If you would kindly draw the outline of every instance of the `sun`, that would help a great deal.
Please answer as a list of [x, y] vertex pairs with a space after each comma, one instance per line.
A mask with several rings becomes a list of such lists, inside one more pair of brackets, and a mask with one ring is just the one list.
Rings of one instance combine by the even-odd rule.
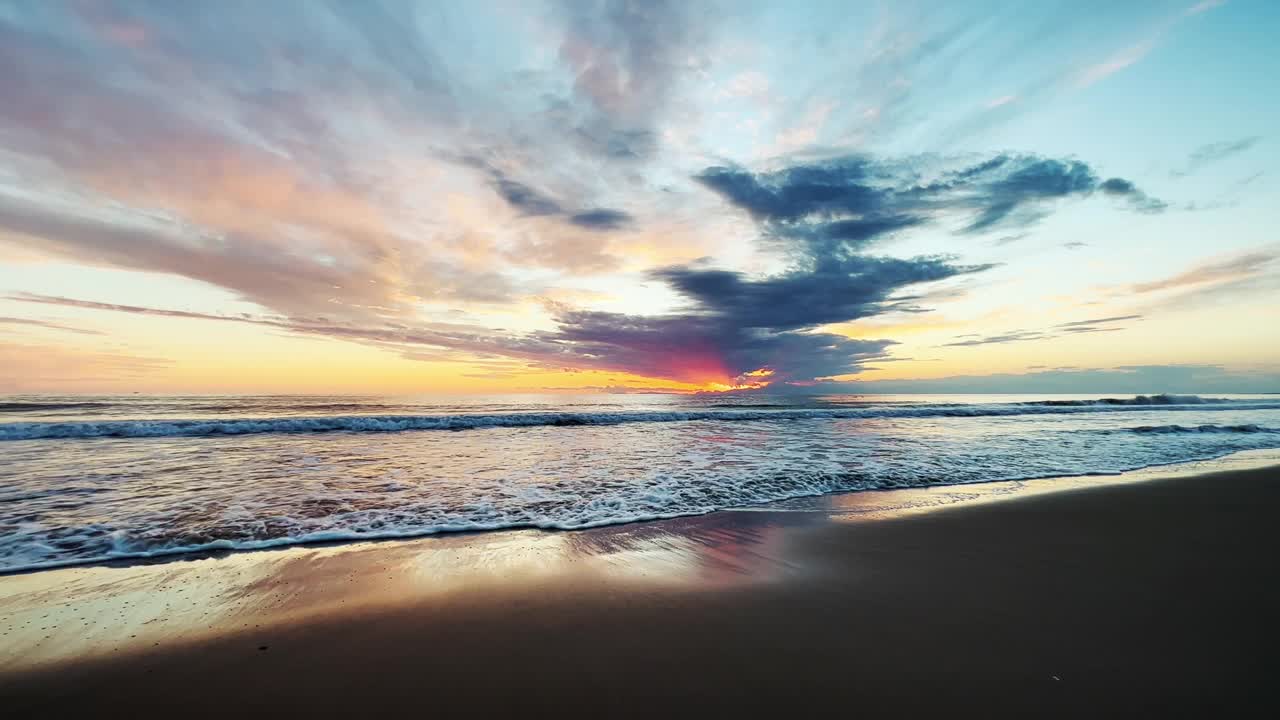
[[734, 378], [731, 383], [717, 382], [706, 383], [700, 392], [724, 392], [762, 389], [769, 386], [775, 373], [774, 369], [766, 368], [758, 368], [758, 369], [743, 373]]

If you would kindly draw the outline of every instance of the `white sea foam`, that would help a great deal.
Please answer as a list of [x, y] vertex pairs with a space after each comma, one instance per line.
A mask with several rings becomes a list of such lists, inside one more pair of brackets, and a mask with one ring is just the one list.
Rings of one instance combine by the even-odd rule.
[[[488, 402], [481, 413], [460, 405], [413, 405], [439, 411], [427, 414], [124, 420], [0, 424], [9, 439], [0, 468], [0, 572], [104, 561], [277, 547], [305, 543], [401, 538], [450, 532], [516, 528], [573, 529], [688, 515], [827, 493], [1103, 473], [1280, 447], [1280, 400], [1126, 399], [980, 403], [953, 400], [802, 407], [699, 407], [696, 400], [661, 400], [674, 406], [658, 411], [650, 399], [600, 411], [584, 400], [588, 412], [545, 412], [545, 405]], [[285, 415], [291, 399], [192, 401], [192, 406], [270, 407]], [[396, 431], [489, 428], [486, 432], [437, 433]], [[74, 437], [118, 438], [108, 442], [67, 442]], [[182, 399], [165, 399], [165, 411], [184, 408]], [[324, 398], [307, 402], [312, 408], [341, 404]], [[359, 408], [389, 406], [378, 400]], [[130, 403], [120, 398], [110, 412]]]

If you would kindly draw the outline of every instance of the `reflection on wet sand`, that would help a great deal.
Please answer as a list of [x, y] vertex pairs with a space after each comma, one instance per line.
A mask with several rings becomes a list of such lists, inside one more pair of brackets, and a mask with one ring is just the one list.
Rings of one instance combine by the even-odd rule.
[[722, 513], [708, 516], [575, 532], [516, 531], [327, 547], [306, 547], [122, 567], [86, 567], [0, 577], [0, 632], [8, 651], [0, 661], [0, 670], [15, 670], [72, 658], [133, 652], [163, 645], [204, 640], [209, 636], [301, 621], [333, 613], [444, 599], [453, 593], [491, 586], [552, 581], [602, 581], [709, 587], [769, 580], [791, 570], [781, 549], [784, 527], [822, 520], [819, 514]]

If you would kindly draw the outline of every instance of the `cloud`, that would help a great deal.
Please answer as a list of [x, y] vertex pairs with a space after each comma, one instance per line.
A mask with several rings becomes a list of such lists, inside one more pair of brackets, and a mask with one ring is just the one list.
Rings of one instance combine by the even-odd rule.
[[560, 269], [584, 274], [614, 271], [620, 266], [619, 257], [607, 251], [607, 247], [597, 235], [606, 228], [579, 227], [575, 224], [558, 232], [524, 233], [513, 240], [503, 252], [504, 257], [519, 266], [536, 266]]
[[1097, 318], [1062, 323], [1043, 330], [1017, 330], [986, 336], [973, 334], [957, 336], [955, 340], [940, 347], [967, 347], [1053, 339], [1076, 334], [1119, 331], [1125, 328], [1115, 326], [1115, 323], [1142, 319], [1142, 314], [1130, 314], [1126, 315]]
[[495, 357], [521, 358], [544, 366], [616, 370], [689, 382], [731, 384], [750, 383], [749, 372], [767, 369], [773, 381], [806, 382], [817, 378], [856, 372], [865, 361], [882, 357], [891, 340], [853, 340], [837, 334], [814, 331], [820, 325], [871, 316], [896, 308], [901, 300], [894, 295], [906, 287], [986, 270], [989, 266], [959, 266], [940, 256], [906, 259], [811, 254], [809, 266], [771, 277], [753, 278], [741, 273], [694, 266], [672, 266], [653, 272], [653, 277], [670, 285], [694, 305], [688, 312], [656, 316], [565, 310], [556, 315], [557, 330], [515, 336], [469, 326], [341, 322], [316, 318], [226, 316], [29, 295], [13, 296], [17, 300], [151, 315], [254, 324], [400, 349], [425, 346]]
[[653, 275], [693, 302], [700, 311], [729, 321], [740, 327], [774, 330], [790, 330], [858, 319], [890, 310], [889, 298], [898, 290], [912, 285], [940, 280], [988, 269], [989, 265], [963, 266], [952, 264], [946, 257], [922, 257], [906, 259], [859, 256], [812, 256], [810, 267], [771, 277], [751, 279], [738, 272], [682, 266], [657, 270]]
[[[762, 173], [717, 166], [697, 174], [697, 180], [755, 219], [766, 237], [785, 248], [794, 265], [787, 271], [766, 277], [698, 264], [664, 267], [650, 274], [689, 301], [689, 310], [656, 317], [570, 312], [558, 316], [559, 330], [539, 337], [563, 345], [600, 367], [623, 368], [641, 374], [688, 379], [698, 376], [745, 382], [751, 370], [769, 370], [773, 382], [807, 383], [819, 378], [858, 372], [868, 360], [882, 358], [891, 341], [858, 341], [818, 330], [825, 325], [855, 321], [894, 310], [913, 309], [903, 289], [987, 270], [991, 265], [958, 265], [948, 256], [897, 258], [866, 255], [864, 249], [880, 237], [936, 221], [948, 215], [979, 216], [983, 226], [995, 225], [1024, 207], [1059, 197], [1090, 194], [1101, 182], [1083, 163], [1026, 156], [1001, 155], [920, 177], [918, 160], [878, 161], [866, 156], [847, 157]], [[962, 232], [976, 232], [972, 218]]]
[[367, 319], [407, 313], [411, 297], [403, 291], [408, 285], [421, 295], [493, 300], [503, 281], [457, 267], [416, 255], [409, 246], [396, 251], [376, 243], [339, 247], [323, 243], [295, 242], [287, 245], [250, 234], [217, 232], [162, 218], [120, 213], [108, 209], [74, 208], [16, 198], [0, 190], [0, 228], [27, 238], [28, 246], [51, 254], [121, 268], [174, 274], [226, 288], [263, 307], [298, 316], [328, 315]]
[[1119, 178], [1111, 178], [1102, 182], [1098, 187], [1106, 195], [1125, 199], [1134, 211], [1151, 214], [1161, 212], [1167, 209], [1167, 204], [1157, 199], [1150, 197], [1140, 190], [1130, 181]]
[[81, 328], [45, 321], [26, 318], [6, 317], [0, 317], [0, 325], [13, 325], [35, 327], [86, 335], [103, 335], [104, 333], [96, 330]]
[[960, 265], [948, 256], [897, 258], [866, 255], [865, 246], [882, 236], [920, 226], [949, 211], [972, 213], [993, 203], [984, 193], [1017, 195], [1014, 205], [1057, 194], [1053, 189], [1028, 190], [1034, 180], [1017, 180], [1017, 173], [1048, 161], [1002, 156], [948, 171], [926, 184], [908, 175], [908, 163], [878, 162], [861, 155], [760, 174], [737, 168], [712, 167], [696, 175], [699, 181], [755, 219], [765, 237], [783, 246], [794, 265], [775, 275], [757, 276], [698, 263], [660, 268], [649, 274], [687, 300], [689, 309], [656, 317], [594, 312], [564, 312], [557, 317], [558, 329], [538, 336], [595, 367], [626, 370], [645, 375], [690, 380], [700, 377], [724, 384], [749, 384], [752, 371], [767, 371], [771, 383], [807, 383], [819, 378], [858, 372], [868, 360], [883, 358], [891, 340], [859, 341], [818, 330], [824, 325], [848, 322], [896, 310], [920, 310], [905, 303], [924, 296], [902, 295], [905, 288], [984, 271], [991, 265]]
[[[498, 357], [548, 367], [612, 369], [698, 382], [747, 383], [763, 368], [777, 381], [800, 382], [854, 372], [892, 347], [891, 339], [854, 341], [823, 328], [894, 312], [923, 312], [939, 288], [920, 287], [988, 270], [947, 255], [887, 257], [886, 241], [930, 230], [1015, 237], [1064, 202], [1106, 195], [1134, 212], [1158, 212], [1164, 206], [1122, 178], [1109, 179], [1081, 160], [1021, 154], [886, 157], [851, 155], [758, 168], [710, 160], [703, 141], [670, 142], [693, 126], [717, 127], [718, 117], [684, 90], [714, 85], [706, 62], [731, 49], [707, 41], [722, 13], [689, 2], [563, 1], [537, 16], [469, 15], [468, 5], [317, 0], [294, 7], [260, 2], [213, 14], [185, 4], [64, 4], [0, 25], [0, 153], [0, 236], [44, 254], [85, 264], [172, 275], [220, 288], [263, 309], [260, 315], [234, 316], [63, 299], [26, 300], [161, 317], [236, 323], [365, 343], [425, 360], [479, 358], [492, 373]], [[816, 67], [813, 93], [799, 92], [803, 113], [776, 119], [807, 137], [841, 132], [842, 113], [857, 115], [860, 128], [891, 125], [928, 105], [906, 105], [907, 85], [948, 79], [956, 60], [992, 37], [975, 13], [966, 10], [932, 25], [891, 27], [869, 39], [867, 66], [844, 73], [843, 55], [832, 68], [859, 87], [829, 82]], [[608, 287], [640, 278], [664, 286], [684, 304], [660, 314], [605, 313], [563, 308], [535, 321], [538, 332], [428, 322], [438, 305], [509, 304], [560, 287]], [[672, 260], [709, 253], [650, 249], [659, 231], [700, 251], [703, 241], [754, 272]], [[757, 72], [728, 82], [730, 93], [755, 100], [781, 90]], [[786, 264], [766, 274], [742, 259], [752, 242], [781, 253]], [[533, 46], [512, 45], [493, 63], [473, 47], [521, 41], [532, 30]], [[1031, 103], [1030, 95], [994, 100], [1001, 117]], [[638, 232], [675, 217], [646, 238]], [[756, 224], [742, 235], [742, 213]]]
[[1076, 81], [1076, 88], [1085, 89], [1118, 72], [1136, 63], [1141, 60], [1154, 49], [1156, 42], [1154, 38], [1131, 45], [1121, 50], [1104, 61], [1088, 67], [1080, 73]]
[[[604, 166], [581, 138], [602, 128], [614, 144], [650, 142], [708, 13], [692, 16], [682, 5], [568, 4], [542, 31], [585, 42], [584, 68], [606, 63], [618, 47], [604, 40], [624, 37], [626, 50], [616, 65], [623, 101], [605, 123], [603, 98], [565, 92], [557, 71], [576, 65], [548, 56], [525, 84], [506, 68], [449, 65], [444, 56], [466, 45], [449, 32], [476, 19], [467, 8], [392, 1], [364, 4], [319, 0], [291, 8], [262, 2], [211, 14], [187, 5], [71, 4], [0, 20], [0, 154], [0, 242], [74, 262], [170, 274], [215, 285], [267, 309], [291, 316], [412, 320], [426, 304], [507, 304], [541, 292], [561, 274], [613, 272], [621, 261], [607, 253], [607, 241], [582, 237], [631, 230], [640, 223], [613, 201], [636, 180]], [[493, 82], [514, 84], [511, 93], [492, 93]], [[670, 70], [666, 77], [644, 76], [654, 68]], [[485, 163], [459, 163], [461, 157], [485, 158]]]
[[792, 166], [782, 170], [758, 173], [735, 167], [711, 167], [699, 174], [697, 180], [762, 223], [772, 235], [805, 239], [815, 245], [838, 246], [847, 251], [864, 247], [902, 229], [948, 220], [963, 219], [962, 233], [979, 233], [1002, 227], [1025, 228], [1050, 212], [1052, 202], [1073, 197], [1082, 198], [1097, 192], [1127, 199], [1131, 208], [1143, 212], [1160, 212], [1165, 204], [1145, 195], [1129, 181], [1116, 177], [1102, 182], [1089, 165], [1077, 160], [1005, 153], [968, 163], [929, 157], [884, 158], [857, 155]]
[[741, 326], [725, 316], [713, 314], [674, 314], [654, 317], [634, 316], [616, 313], [573, 311], [558, 316], [559, 330], [541, 335], [541, 339], [563, 346], [569, 353], [566, 364], [624, 371], [648, 377], [659, 377], [688, 382], [732, 384], [751, 382], [746, 373], [762, 369], [771, 370], [773, 380], [795, 381], [855, 372], [864, 361], [882, 357], [891, 340], [855, 340], [831, 333], [787, 331]]
[[[18, 293], [4, 297], [8, 300], [29, 303], [133, 314], [152, 317], [186, 319], [254, 325], [296, 333], [366, 343], [415, 355], [415, 359], [432, 360], [474, 360], [473, 353], [487, 358], [497, 356], [539, 358], [540, 354], [557, 350], [530, 339], [497, 333], [486, 327], [452, 323], [416, 323], [412, 325], [389, 321], [373, 324], [365, 322], [347, 322], [326, 318], [294, 318], [283, 316], [240, 314], [231, 315], [103, 302], [30, 293]], [[433, 348], [434, 352], [424, 352], [421, 347]]]
[[1030, 233], [1023, 232], [1005, 236], [995, 239], [992, 243], [993, 246], [1005, 246], [1019, 241], [1024, 239], [1030, 235]]
[[124, 352], [89, 350], [52, 345], [0, 343], [0, 366], [6, 370], [0, 374], [0, 393], [47, 392], [53, 387], [74, 392], [84, 392], [96, 389], [133, 390], [138, 383], [172, 366], [172, 361], [162, 358], [133, 355]]
[[618, 210], [606, 208], [597, 208], [573, 214], [569, 218], [569, 222], [580, 227], [595, 230], [612, 230], [621, 228], [630, 224], [633, 219], [628, 213]]
[[766, 332], [728, 326], [711, 316], [680, 315], [641, 317], [612, 313], [565, 310], [557, 316], [558, 330], [521, 335], [497, 333], [484, 327], [439, 323], [423, 326], [369, 326], [252, 315], [223, 315], [22, 293], [5, 298], [14, 301], [160, 317], [250, 324], [296, 333], [360, 342], [398, 351], [415, 360], [466, 360], [475, 368], [495, 367], [500, 373], [511, 368], [505, 358], [520, 358], [534, 367], [610, 370], [695, 383], [719, 382], [732, 383], [738, 375], [768, 365], [787, 369], [787, 377], [829, 375], [856, 371], [862, 361], [880, 358], [892, 341], [852, 339], [828, 333]]
[[1198, 285], [1234, 280], [1256, 275], [1268, 269], [1280, 256], [1277, 251], [1260, 251], [1248, 253], [1225, 261], [1202, 264], [1186, 271], [1163, 279], [1130, 285], [1128, 289], [1135, 293], [1147, 293]]
[[509, 177], [507, 173], [490, 162], [474, 156], [466, 156], [459, 159], [463, 165], [479, 169], [488, 176], [492, 187], [508, 205], [522, 215], [530, 217], [557, 216], [576, 227], [597, 231], [619, 230], [632, 224], [634, 219], [630, 214], [619, 209], [600, 207], [571, 211], [562, 203], [543, 191]]
[[1170, 174], [1174, 177], [1184, 177], [1234, 155], [1246, 152], [1251, 149], [1261, 140], [1261, 136], [1252, 136], [1234, 140], [1215, 142], [1198, 147], [1189, 154], [1185, 169], [1181, 170], [1175, 170]]
[[[819, 330], [824, 325], [849, 322], [896, 310], [922, 310], [906, 303], [921, 296], [903, 295], [903, 289], [987, 270], [992, 265], [959, 265], [949, 256], [898, 258], [867, 255], [867, 247], [886, 236], [946, 220], [960, 224], [959, 233], [971, 234], [1006, 225], [1027, 226], [1048, 212], [1055, 200], [1101, 194], [1150, 201], [1131, 183], [1118, 179], [1104, 181], [1084, 162], [1004, 153], [975, 161], [939, 161], [934, 158], [878, 159], [863, 155], [799, 164], [765, 173], [720, 166], [705, 169], [694, 178], [756, 221], [764, 238], [785, 250], [793, 265], [784, 272], [761, 277], [699, 263], [658, 268], [649, 274], [688, 301], [688, 310], [656, 316], [566, 310], [556, 315], [557, 330], [535, 334], [533, 339], [558, 351], [557, 359], [569, 366], [621, 370], [647, 376], [725, 384], [752, 384], [751, 372], [764, 371], [772, 383], [807, 383], [819, 378], [856, 373], [867, 361], [884, 357], [891, 340], [859, 341]], [[1051, 335], [1102, 330], [1105, 319], [1053, 331]], [[1012, 336], [965, 341], [966, 345], [1031, 338]]]
[[968, 339], [943, 344], [942, 347], [967, 347], [994, 344], [1003, 344], [1048, 338], [1044, 333], [1037, 331], [1022, 331], [1018, 330], [999, 334]]
[[[469, 190], [464, 181], [437, 177], [423, 138], [456, 139], [454, 90], [449, 74], [418, 31], [418, 8], [404, 2], [355, 5], [318, 1], [287, 10], [273, 4], [240, 4], [231, 12], [209, 14], [185, 5], [72, 4], [16, 22], [0, 22], [0, 96], [0, 134], [7, 172], [0, 177], [0, 237], [17, 238], [26, 248], [83, 263], [171, 274], [213, 284], [269, 309], [296, 315], [411, 316], [419, 302], [490, 303], [508, 300], [518, 291], [501, 264], [475, 262], [476, 244], [460, 249], [449, 237], [464, 230], [458, 216], [447, 216], [450, 190]], [[132, 27], [128, 49], [118, 47], [110, 27]], [[415, 158], [409, 171], [399, 158]]]
[[1139, 314], [1128, 314], [1130, 315], [1115, 316], [1062, 323], [1053, 327], [1060, 329], [1085, 328], [1092, 326], [1130, 320], [1134, 320], [1141, 319], [1143, 316]]
[[656, 0], [640, 3], [627, 0], [604, 0], [588, 3], [565, 0], [559, 4], [566, 28], [559, 50], [559, 58], [573, 78], [572, 96], [574, 107], [572, 127], [583, 147], [612, 160], [640, 160], [653, 154], [657, 140], [657, 124], [700, 47], [705, 26], [713, 14], [695, 12], [695, 5], [674, 0]]
[[535, 216], [560, 214], [564, 212], [559, 203], [527, 185], [505, 177], [499, 176], [494, 181], [494, 188], [508, 204], [523, 214]]
[[1167, 17], [1157, 24], [1153, 31], [1146, 39], [1123, 48], [1105, 60], [1087, 67], [1076, 75], [1075, 86], [1079, 89], [1085, 89], [1139, 62], [1152, 52], [1169, 32], [1182, 20], [1222, 5], [1227, 0], [1202, 0], [1177, 14]]

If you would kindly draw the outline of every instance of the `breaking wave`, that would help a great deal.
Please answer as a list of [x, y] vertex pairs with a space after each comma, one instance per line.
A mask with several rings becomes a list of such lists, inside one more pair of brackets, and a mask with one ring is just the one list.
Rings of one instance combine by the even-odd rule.
[[1249, 434], [1260, 433], [1279, 433], [1280, 429], [1264, 427], [1256, 424], [1226, 425], [1207, 424], [1195, 426], [1172, 425], [1146, 426], [1140, 426], [1128, 429], [1132, 432], [1142, 434], [1172, 434], [1195, 433], [1245, 433]]

